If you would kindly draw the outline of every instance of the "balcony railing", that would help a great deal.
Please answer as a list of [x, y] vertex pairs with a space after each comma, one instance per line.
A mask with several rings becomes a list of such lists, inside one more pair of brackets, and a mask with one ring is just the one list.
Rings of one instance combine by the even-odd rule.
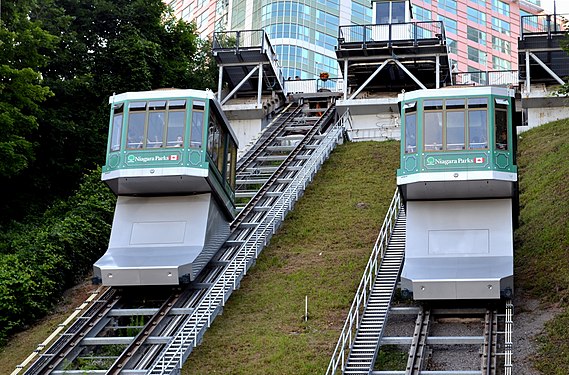
[[397, 44], [405, 42], [414, 46], [418, 46], [424, 41], [434, 42], [440, 44], [445, 44], [445, 35], [444, 26], [442, 21], [427, 21], [423, 22], [418, 22], [391, 24], [380, 24], [340, 26], [338, 39], [339, 49], [346, 45], [355, 43], [364, 45], [376, 43], [380, 43], [387, 44], [390, 48], [393, 44]]
[[519, 75], [517, 70], [501, 70], [497, 71], [474, 71], [453, 73], [453, 83], [456, 85], [487, 86], [518, 86], [519, 82]]
[[550, 14], [546, 15], [537, 15], [521, 16], [521, 38], [522, 40], [529, 36], [538, 36], [547, 35], [550, 39], [552, 35], [568, 33], [569, 27], [569, 14], [555, 14], [553, 15]]
[[288, 80], [284, 81], [284, 86], [287, 92], [291, 94], [300, 93], [313, 93], [326, 91], [331, 92], [341, 92], [343, 88], [343, 82], [342, 78], [329, 78], [325, 80], [319, 79]]

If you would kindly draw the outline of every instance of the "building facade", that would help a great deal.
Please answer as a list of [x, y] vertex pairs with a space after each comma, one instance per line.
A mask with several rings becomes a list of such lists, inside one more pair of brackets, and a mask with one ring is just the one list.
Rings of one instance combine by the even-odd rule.
[[[196, 22], [200, 36], [205, 37], [216, 31], [229, 30], [247, 30], [262, 29], [266, 31], [278, 54], [285, 77], [308, 79], [316, 78], [320, 72], [328, 72], [332, 78], [340, 75], [335, 53], [339, 25], [382, 23], [386, 20], [385, 15], [373, 13], [383, 1], [355, 0], [164, 0], [181, 19]], [[539, 6], [540, 1], [510, 0], [411, 0], [411, 12], [405, 11], [406, 20], [390, 12], [391, 22], [438, 20], [444, 22], [448, 43], [449, 57], [460, 73], [473, 72], [473, 80], [485, 84], [485, 76], [479, 72], [517, 70], [517, 40], [520, 34], [520, 16], [538, 14], [543, 11]], [[408, 8], [408, 1], [392, 1], [403, 4]]]
[[540, 7], [527, 1], [485, 0], [412, 0], [413, 19], [418, 20], [439, 20], [444, 22], [448, 45], [449, 57], [459, 72], [472, 72], [472, 79], [484, 84], [487, 76], [479, 73], [487, 71], [502, 71], [517, 70], [518, 60], [517, 40], [520, 35], [520, 25], [521, 16], [537, 14], [543, 11]]

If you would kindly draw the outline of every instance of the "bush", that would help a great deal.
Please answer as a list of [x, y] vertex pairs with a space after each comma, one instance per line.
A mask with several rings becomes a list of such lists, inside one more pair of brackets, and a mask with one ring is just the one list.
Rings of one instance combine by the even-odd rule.
[[8, 335], [22, 329], [48, 313], [61, 296], [63, 291], [77, 282], [90, 270], [94, 261], [104, 253], [110, 233], [115, 201], [114, 195], [100, 180], [100, 168], [85, 176], [84, 180], [76, 194], [66, 201], [59, 201], [44, 213], [40, 219], [33, 218], [27, 224], [13, 225], [11, 232], [3, 234], [2, 253], [0, 257], [0, 343], [4, 343]]

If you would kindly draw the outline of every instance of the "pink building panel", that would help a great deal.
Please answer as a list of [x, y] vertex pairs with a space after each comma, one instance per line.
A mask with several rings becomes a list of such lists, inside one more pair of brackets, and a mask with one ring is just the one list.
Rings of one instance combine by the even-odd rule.
[[211, 36], [215, 30], [216, 23], [221, 16], [216, 13], [218, 0], [162, 0], [165, 4], [169, 5], [173, 8], [175, 16], [189, 22], [196, 22], [198, 34], [204, 39]]
[[[457, 42], [457, 52], [449, 54], [450, 58], [457, 63], [459, 71], [476, 70], [484, 71], [489, 70], [504, 70], [499, 66], [494, 66], [494, 59], [500, 59], [505, 62], [509, 62], [511, 70], [517, 70], [518, 59], [517, 42], [520, 32], [520, 0], [501, 0], [509, 9], [509, 15], [502, 14], [493, 9], [492, 1], [484, 1], [456, 0], [456, 12], [439, 8], [439, 4], [444, 0], [411, 0], [412, 4], [430, 11], [432, 20], [438, 20], [438, 15], [457, 21], [456, 33], [449, 31], [449, 27], [445, 28], [447, 36]], [[467, 31], [469, 27], [485, 33], [485, 43], [480, 43], [469, 39]], [[480, 16], [485, 15], [485, 23], [481, 24], [468, 19], [468, 8], [474, 9]], [[509, 23], [509, 34], [493, 28], [493, 18]], [[504, 46], [509, 47], [509, 51], [503, 51], [493, 46], [493, 37], [497, 37], [504, 41]], [[469, 46], [472, 52], [479, 51], [475, 56], [481, 59], [477, 62], [468, 56]], [[537, 8], [529, 8], [523, 9], [529, 13], [535, 13]]]

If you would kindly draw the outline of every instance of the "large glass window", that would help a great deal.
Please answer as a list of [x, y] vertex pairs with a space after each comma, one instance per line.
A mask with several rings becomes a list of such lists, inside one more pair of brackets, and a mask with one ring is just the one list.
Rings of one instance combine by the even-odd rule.
[[416, 102], [405, 103], [405, 153], [417, 153], [417, 142], [416, 138], [417, 132], [417, 125]]
[[487, 114], [487, 98], [470, 98], [468, 101], [468, 125], [469, 145], [469, 149], [488, 149], [488, 137]]
[[501, 33], [505, 35], [510, 35], [510, 26], [509, 22], [500, 19], [496, 17], [492, 17], [492, 29]]
[[121, 102], [121, 104], [115, 105], [114, 109], [113, 120], [111, 135], [111, 140], [110, 151], [116, 151], [120, 150], [121, 142], [122, 127], [123, 115], [123, 110], [124, 106]]
[[467, 19], [471, 21], [475, 22], [479, 24], [484, 25], [486, 24], [486, 13], [482, 12], [477, 9], [471, 7], [467, 7]]
[[488, 102], [487, 98], [469, 98], [468, 100], [460, 98], [455, 99], [439, 100], [426, 100], [424, 103], [424, 151], [434, 151], [445, 150], [452, 151], [468, 149], [472, 150], [488, 148], [488, 135], [487, 114]]
[[226, 179], [233, 190], [235, 188], [236, 172], [237, 148], [235, 143], [230, 141], [228, 148], [228, 152], [226, 164]]
[[510, 55], [511, 53], [511, 43], [508, 41], [503, 39], [496, 36], [492, 36], [492, 48], [500, 52]]
[[185, 115], [186, 104], [186, 100], [174, 100], [169, 102], [168, 113], [167, 138], [167, 147], [182, 147], [184, 143]]
[[432, 16], [431, 11], [428, 10], [418, 6], [413, 6], [413, 13], [414, 19], [421, 21], [430, 21], [432, 20]]
[[405, 1], [392, 1], [390, 2], [376, 2], [376, 23], [378, 24], [405, 23]]
[[202, 145], [203, 134], [204, 120], [205, 102], [199, 101], [194, 100], [192, 108], [191, 128], [190, 141], [190, 147], [200, 148]]
[[465, 112], [464, 114], [465, 103], [465, 99], [450, 99], [445, 101], [446, 107], [446, 150], [463, 150], [465, 143]]
[[147, 131], [146, 148], [158, 148], [163, 146], [163, 136], [164, 132], [165, 120], [166, 101], [151, 101], [148, 106], [149, 110], [148, 127]]
[[468, 45], [467, 50], [468, 59], [482, 65], [486, 65], [486, 53], [473, 47], [469, 46]]
[[457, 13], [457, 1], [455, 0], [438, 0], [438, 5], [439, 9], [442, 9], [448, 12], [455, 14]]
[[426, 100], [424, 103], [424, 151], [431, 151], [442, 150], [442, 144], [443, 110], [443, 104], [442, 100]]
[[496, 148], [502, 150], [508, 150], [508, 128], [507, 124], [508, 120], [508, 114], [507, 110], [509, 102], [505, 99], [495, 99], [495, 130]]
[[510, 10], [509, 4], [507, 4], [499, 0], [492, 0], [492, 11], [503, 15], [509, 18]]
[[145, 123], [146, 115], [146, 108], [147, 102], [132, 102], [129, 104], [128, 125], [127, 144], [127, 148], [132, 149], [142, 148], [144, 144]]
[[470, 26], [467, 26], [467, 38], [481, 45], [486, 45], [486, 33], [475, 28]]
[[457, 21], [450, 19], [450, 18], [439, 15], [438, 18], [440, 22], [441, 20], [444, 24], [445, 29], [447, 33], [449, 32], [454, 34], [457, 35]]

